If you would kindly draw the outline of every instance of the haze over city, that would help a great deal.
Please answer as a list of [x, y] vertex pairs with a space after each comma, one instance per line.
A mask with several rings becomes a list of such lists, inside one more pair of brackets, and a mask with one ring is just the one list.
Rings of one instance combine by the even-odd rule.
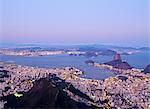
[[49, 0], [0, 0], [1, 7], [0, 10], [1, 18], [0, 16], [1, 25], [0, 34], [2, 44], [9, 44], [16, 43], [14, 44], [31, 43], [51, 43], [64, 44], [95, 43], [108, 43], [121, 45], [134, 46], [148, 46], [149, 40], [148, 26], [149, 22], [148, 17], [149, 12], [148, 11], [149, 4], [148, 0], [93, 0]]

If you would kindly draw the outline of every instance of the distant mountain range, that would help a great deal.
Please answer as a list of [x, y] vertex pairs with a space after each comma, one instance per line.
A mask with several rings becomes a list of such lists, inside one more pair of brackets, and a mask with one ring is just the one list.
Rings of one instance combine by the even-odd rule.
[[[94, 44], [90, 45], [52, 45], [45, 47], [47, 46], [29, 46], [28, 48], [26, 44], [26, 46], [22, 46], [13, 48], [7, 48], [12, 50], [15, 51], [23, 51], [23, 50], [31, 52], [42, 51], [62, 51], [66, 52], [70, 51], [74, 51], [87, 52], [84, 55], [84, 56], [89, 57], [95, 57], [99, 55], [111, 55], [111, 56], [116, 54], [117, 53], [121, 54], [122, 55], [127, 55], [139, 52], [148, 51], [150, 51], [150, 48], [148, 47], [135, 48], [133, 47], [122, 47], [110, 45], [103, 45], [97, 44]], [[82, 53], [81, 55], [83, 55]]]
[[106, 49], [110, 48], [125, 49], [131, 49], [129, 50], [135, 49], [133, 50], [137, 49], [135, 50], [141, 50], [139, 49], [144, 50], [150, 50], [150, 47], [126, 47], [120, 46], [101, 44], [21, 44], [15, 45], [10, 44], [7, 46], [4, 47], [10, 48], [8, 47], [13, 48], [34, 48], [38, 47], [43, 48], [60, 48], [58, 49], [62, 48], [60, 49], [74, 48], [78, 48], [83, 49], [87, 48], [92, 49]]

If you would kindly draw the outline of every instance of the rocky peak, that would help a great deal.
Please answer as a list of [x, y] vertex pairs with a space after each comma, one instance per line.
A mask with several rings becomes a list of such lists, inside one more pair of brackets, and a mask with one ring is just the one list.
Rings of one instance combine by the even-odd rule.
[[144, 73], [150, 73], [150, 64], [149, 65], [148, 64], [144, 70]]
[[122, 61], [120, 54], [116, 54], [113, 59], [114, 60], [104, 63], [105, 64], [113, 66], [115, 68], [122, 69], [126, 70], [131, 69], [133, 68], [126, 62]]
[[[83, 93], [79, 90], [75, 88], [72, 84], [68, 83], [67, 83], [59, 78], [54, 76], [55, 77], [47, 78], [42, 78], [38, 80], [35, 81], [33, 86], [29, 91], [24, 93], [22, 97], [18, 98], [17, 98], [12, 95], [6, 96], [2, 99], [8, 102], [5, 104], [5, 108], [60, 108], [58, 109], [65, 108], [71, 108], [75, 109], [82, 108], [92, 108], [96, 107], [92, 105], [87, 105], [87, 104], [81, 101], [76, 101], [69, 96], [67, 92], [74, 93], [72, 94], [80, 98], [85, 99], [88, 101], [94, 102], [90, 97]], [[66, 92], [66, 90], [67, 90], [69, 91]]]
[[117, 53], [117, 55], [116, 53], [113, 59], [114, 60], [118, 60], [122, 61], [120, 54]]

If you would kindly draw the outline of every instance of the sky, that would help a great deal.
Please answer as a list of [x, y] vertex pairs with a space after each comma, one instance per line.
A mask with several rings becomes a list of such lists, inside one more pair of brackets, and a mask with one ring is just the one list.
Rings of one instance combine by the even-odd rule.
[[1, 44], [8, 44], [15, 43], [19, 44], [24, 43], [24, 44], [29, 43], [45, 43], [49, 44], [53, 43], [62, 44], [99, 43], [105, 43], [133, 45], [135, 46], [138, 45], [148, 46], [150, 40], [149, 35], [150, 35], [149, 30], [149, 25], [150, 23], [148, 19], [150, 17], [149, 12], [150, 11], [149, 7], [150, 3], [146, 0], [0, 0], [0, 34]]

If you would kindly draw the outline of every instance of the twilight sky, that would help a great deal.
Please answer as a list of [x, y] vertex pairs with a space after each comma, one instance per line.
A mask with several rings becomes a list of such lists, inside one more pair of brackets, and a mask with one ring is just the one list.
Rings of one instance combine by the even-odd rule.
[[150, 23], [148, 20], [148, 10], [149, 5], [148, 0], [0, 0], [0, 26], [1, 24], [0, 31], [0, 38], [3, 43], [57, 43], [61, 44], [68, 43], [66, 44], [79, 43], [122, 43], [139, 45], [139, 44], [143, 45], [148, 44], [149, 38], [149, 32], [148, 24]]

